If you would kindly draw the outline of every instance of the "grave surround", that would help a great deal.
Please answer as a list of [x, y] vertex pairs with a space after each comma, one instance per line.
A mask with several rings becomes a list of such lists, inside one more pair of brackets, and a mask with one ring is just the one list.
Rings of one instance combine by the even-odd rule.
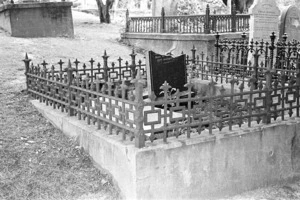
[[76, 138], [80, 144], [91, 156], [96, 166], [109, 172], [117, 183], [125, 199], [207, 199], [218, 198], [236, 194], [257, 188], [277, 183], [300, 176], [300, 118], [287, 121], [277, 121], [267, 125], [258, 125], [252, 128], [241, 128], [233, 127], [233, 131], [222, 131], [222, 135], [215, 132], [211, 136], [205, 130], [201, 135], [195, 134], [189, 140], [184, 136], [177, 138], [170, 138], [166, 144], [156, 140], [152, 143], [146, 143], [146, 147], [139, 149], [134, 147], [133, 143], [129, 141], [122, 141], [120, 135], [110, 135], [103, 129], [97, 130], [95, 126], [88, 125], [83, 121], [79, 121], [74, 117], [68, 117], [68, 115], [43, 104], [33, 99], [32, 104], [51, 122], [68, 136]]

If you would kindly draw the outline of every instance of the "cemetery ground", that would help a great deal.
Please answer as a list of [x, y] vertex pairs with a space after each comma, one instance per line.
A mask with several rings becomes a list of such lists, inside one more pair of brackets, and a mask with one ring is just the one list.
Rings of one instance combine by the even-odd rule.
[[[32, 199], [61, 200], [106, 199], [121, 199], [120, 195], [116, 185], [105, 171], [95, 168], [90, 158], [75, 142], [63, 135], [61, 131], [52, 126], [29, 102], [30, 98], [25, 91], [25, 69], [23, 61], [26, 51], [35, 64], [40, 63], [44, 60], [49, 63], [56, 63], [61, 59], [66, 63], [70, 58], [73, 62], [76, 58], [83, 63], [92, 58], [101, 62], [103, 53], [106, 48], [110, 61], [115, 61], [119, 56], [129, 60], [131, 48], [121, 44], [118, 40], [121, 28], [115, 25], [99, 24], [97, 17], [79, 12], [73, 12], [75, 35], [75, 39], [63, 38], [13, 38], [0, 29], [0, 152], [0, 199]], [[285, 200], [300, 199], [300, 180], [294, 180], [277, 185], [244, 193], [224, 200], [280, 199]], [[138, 58], [143, 59], [143, 55], [138, 53]]]

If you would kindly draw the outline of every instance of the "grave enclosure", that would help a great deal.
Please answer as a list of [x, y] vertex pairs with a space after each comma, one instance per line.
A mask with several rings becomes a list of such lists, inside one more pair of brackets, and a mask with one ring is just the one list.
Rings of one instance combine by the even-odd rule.
[[[265, 41], [248, 40], [245, 33], [235, 41], [222, 38], [221, 34], [210, 34], [214, 41], [212, 54], [207, 54], [197, 50], [201, 45], [189, 46], [190, 54], [174, 58], [149, 51], [146, 63], [137, 60], [134, 50], [130, 55], [130, 61], [126, 62], [121, 58], [114, 62], [110, 62], [106, 50], [102, 57], [103, 61], [90, 60], [85, 64], [77, 60], [67, 63], [60, 62], [51, 68], [46, 62], [37, 65], [26, 55], [25, 60], [27, 92], [35, 99], [31, 102], [55, 125], [68, 135], [77, 139], [80, 144], [91, 156], [96, 164], [109, 171], [117, 182], [122, 194], [128, 199], [151, 199], [214, 198], [232, 195], [282, 181], [299, 177], [300, 161], [300, 72], [299, 43], [286, 37], [278, 43], [277, 33], [264, 33]], [[178, 62], [176, 74], [171, 78], [170, 65]], [[223, 26], [214, 26], [217, 21], [211, 20], [208, 24], [215, 28], [205, 30], [211, 32]], [[155, 75], [158, 68], [166, 68], [164, 76]], [[169, 93], [172, 88], [179, 89], [174, 93]], [[178, 80], [183, 81], [181, 85], [175, 86]], [[159, 30], [169, 30], [162, 25]], [[265, 4], [271, 1], [256, 1]], [[272, 17], [274, 12], [269, 12]]]
[[[292, 54], [284, 60], [279, 59], [277, 49], [282, 53], [292, 50], [297, 52], [300, 47], [296, 42], [277, 43], [275, 33], [270, 38], [270, 44], [248, 43], [244, 40], [236, 42], [218, 39], [217, 35], [216, 49], [217, 54], [206, 56], [193, 47], [190, 56], [185, 56], [186, 75], [187, 82], [184, 87], [188, 94], [182, 97], [178, 94], [171, 96], [168, 92], [172, 86], [165, 82], [160, 88], [163, 93], [163, 97], [157, 98], [151, 93], [148, 100], [143, 95], [146, 89], [147, 68], [142, 61], [136, 61], [134, 52], [130, 55], [131, 61], [123, 64], [122, 59], [110, 64], [106, 53], [102, 56], [103, 62], [97, 62], [92, 59], [86, 64], [75, 61], [67, 65], [60, 61], [57, 67], [49, 67], [45, 61], [39, 66], [33, 65], [28, 57], [24, 58], [28, 91], [36, 100], [32, 102], [48, 119], [67, 134], [77, 139], [82, 147], [90, 154], [96, 163], [111, 173], [117, 182], [124, 196], [129, 199], [209, 198], [235, 194], [298, 176], [300, 164], [299, 149], [300, 82], [299, 59], [298, 54]], [[242, 59], [249, 56], [244, 52], [251, 52], [258, 57], [255, 62], [245, 63]], [[198, 80], [207, 81], [206, 92], [195, 89]], [[262, 57], [263, 64], [256, 62]], [[264, 54], [270, 46], [272, 50]], [[231, 59], [223, 59], [225, 54]], [[274, 55], [273, 59], [268, 59], [269, 55]], [[191, 96], [193, 90], [197, 95]], [[161, 56], [171, 61], [169, 57]]]

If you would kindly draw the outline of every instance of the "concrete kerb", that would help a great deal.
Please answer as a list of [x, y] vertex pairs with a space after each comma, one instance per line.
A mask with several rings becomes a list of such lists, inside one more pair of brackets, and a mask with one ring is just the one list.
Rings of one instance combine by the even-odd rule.
[[300, 155], [294, 152], [300, 152], [300, 118], [294, 118], [288, 121], [273, 122], [268, 125], [261, 124], [252, 128], [248, 128], [245, 123], [241, 128], [234, 126], [232, 131], [224, 131], [220, 134], [216, 129], [211, 136], [205, 131], [199, 135], [195, 133], [191, 135], [191, 139], [186, 139], [185, 135], [168, 139], [168, 143], [164, 144], [160, 141], [147, 142], [145, 148], [139, 149], [135, 148], [133, 142], [121, 141], [121, 136], [110, 135], [104, 130], [97, 130], [94, 126], [86, 125], [84, 121], [80, 121], [48, 106], [33, 99], [32, 104], [57, 127], [61, 129], [65, 134], [78, 140], [80, 144], [89, 154], [93, 159], [97, 167], [104, 169], [112, 175], [117, 183], [125, 199], [152, 199], [209, 198], [237, 194], [241, 192], [276, 183], [299, 176], [300, 164]]
[[[114, 135], [109, 135], [107, 131], [103, 130], [97, 130], [95, 126], [87, 125], [84, 120], [80, 121], [74, 117], [70, 117], [65, 113], [60, 112], [60, 110], [56, 110], [51, 107], [39, 102], [38, 100], [32, 100], [31, 102], [43, 116], [49, 120], [54, 126], [60, 129], [63, 133], [77, 141], [82, 148], [91, 156], [96, 167], [103, 169], [110, 174], [111, 174], [115, 182], [121, 191], [121, 195], [126, 197], [128, 199], [136, 199], [134, 194], [135, 188], [134, 174], [135, 164], [134, 156], [137, 150], [132, 142], [127, 144], [121, 141], [121, 138]], [[117, 160], [118, 155], [127, 160], [123, 163]], [[115, 161], [119, 164], [114, 163]], [[131, 166], [126, 166], [127, 164]]]

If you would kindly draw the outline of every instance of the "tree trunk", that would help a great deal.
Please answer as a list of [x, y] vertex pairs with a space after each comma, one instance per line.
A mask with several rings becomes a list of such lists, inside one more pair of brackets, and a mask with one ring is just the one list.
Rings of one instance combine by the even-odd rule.
[[[100, 23], [110, 23], [110, 18], [109, 11], [112, 7], [114, 0], [96, 0], [98, 8], [99, 15], [100, 21]], [[104, 2], [106, 3], [103, 3]]]

